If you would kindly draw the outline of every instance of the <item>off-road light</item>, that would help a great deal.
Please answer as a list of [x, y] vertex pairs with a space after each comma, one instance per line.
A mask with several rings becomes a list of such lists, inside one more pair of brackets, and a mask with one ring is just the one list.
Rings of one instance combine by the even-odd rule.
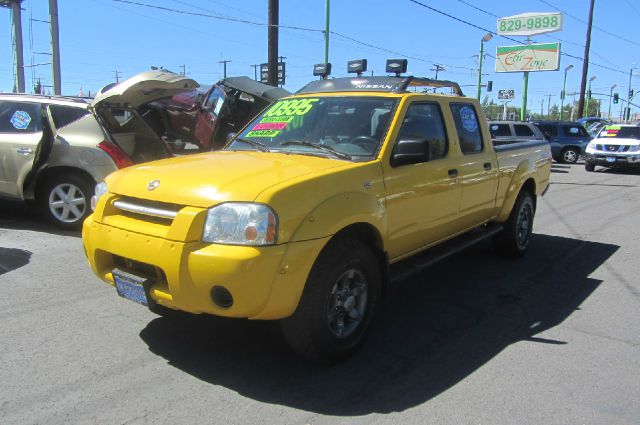
[[407, 69], [408, 61], [407, 59], [390, 59], [386, 61], [386, 73], [394, 73], [398, 76], [403, 73], [406, 73]]
[[315, 76], [319, 76], [323, 79], [326, 79], [331, 73], [331, 67], [332, 67], [331, 63], [322, 63], [318, 64], [315, 64], [313, 70], [313, 75]]
[[367, 60], [365, 59], [361, 59], [357, 60], [353, 60], [348, 62], [348, 66], [347, 69], [348, 73], [355, 73], [359, 76], [361, 76], [367, 69]]

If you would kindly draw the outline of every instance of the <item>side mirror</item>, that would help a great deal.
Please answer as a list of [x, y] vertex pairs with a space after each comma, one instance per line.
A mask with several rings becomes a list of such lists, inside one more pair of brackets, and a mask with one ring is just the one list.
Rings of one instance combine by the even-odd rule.
[[404, 139], [397, 142], [391, 157], [391, 165], [394, 166], [398, 166], [426, 162], [430, 160], [430, 142], [426, 139]]

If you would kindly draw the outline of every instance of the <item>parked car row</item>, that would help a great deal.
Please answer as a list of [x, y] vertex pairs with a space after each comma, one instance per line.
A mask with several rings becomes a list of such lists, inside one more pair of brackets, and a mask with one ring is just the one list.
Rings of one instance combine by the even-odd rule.
[[90, 203], [96, 183], [101, 181], [111, 172], [131, 165], [169, 157], [176, 151], [182, 151], [187, 142], [202, 150], [218, 149], [224, 146], [228, 133], [236, 131], [255, 115], [275, 100], [288, 94], [286, 90], [272, 87], [243, 77], [227, 78], [204, 92], [198, 90], [198, 82], [163, 69], [141, 73], [123, 82], [106, 86], [92, 99], [67, 97], [17, 94], [0, 94], [0, 197], [31, 201], [49, 221], [63, 229], [78, 229], [91, 210]]

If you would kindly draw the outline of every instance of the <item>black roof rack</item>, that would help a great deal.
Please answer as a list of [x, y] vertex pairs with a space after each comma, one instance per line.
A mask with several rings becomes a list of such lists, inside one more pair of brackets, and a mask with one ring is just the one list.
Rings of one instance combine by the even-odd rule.
[[437, 80], [425, 78], [419, 78], [411, 76], [405, 77], [373, 76], [368, 77], [363, 76], [359, 77], [351, 77], [320, 80], [313, 81], [300, 89], [297, 93], [323, 93], [347, 91], [369, 91], [399, 93], [407, 92], [407, 88], [414, 87], [451, 88], [457, 96], [464, 96], [460, 86], [455, 82], [444, 80]]

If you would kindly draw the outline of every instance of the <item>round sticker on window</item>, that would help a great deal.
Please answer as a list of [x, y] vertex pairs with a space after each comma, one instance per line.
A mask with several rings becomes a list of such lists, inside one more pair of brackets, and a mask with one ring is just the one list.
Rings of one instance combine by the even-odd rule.
[[473, 132], [477, 130], [478, 126], [475, 114], [472, 108], [465, 106], [460, 109], [460, 115], [463, 126], [465, 130], [469, 132]]
[[31, 121], [31, 116], [27, 112], [17, 110], [13, 115], [10, 121], [14, 128], [19, 129], [17, 130], [22, 130], [26, 129]]

